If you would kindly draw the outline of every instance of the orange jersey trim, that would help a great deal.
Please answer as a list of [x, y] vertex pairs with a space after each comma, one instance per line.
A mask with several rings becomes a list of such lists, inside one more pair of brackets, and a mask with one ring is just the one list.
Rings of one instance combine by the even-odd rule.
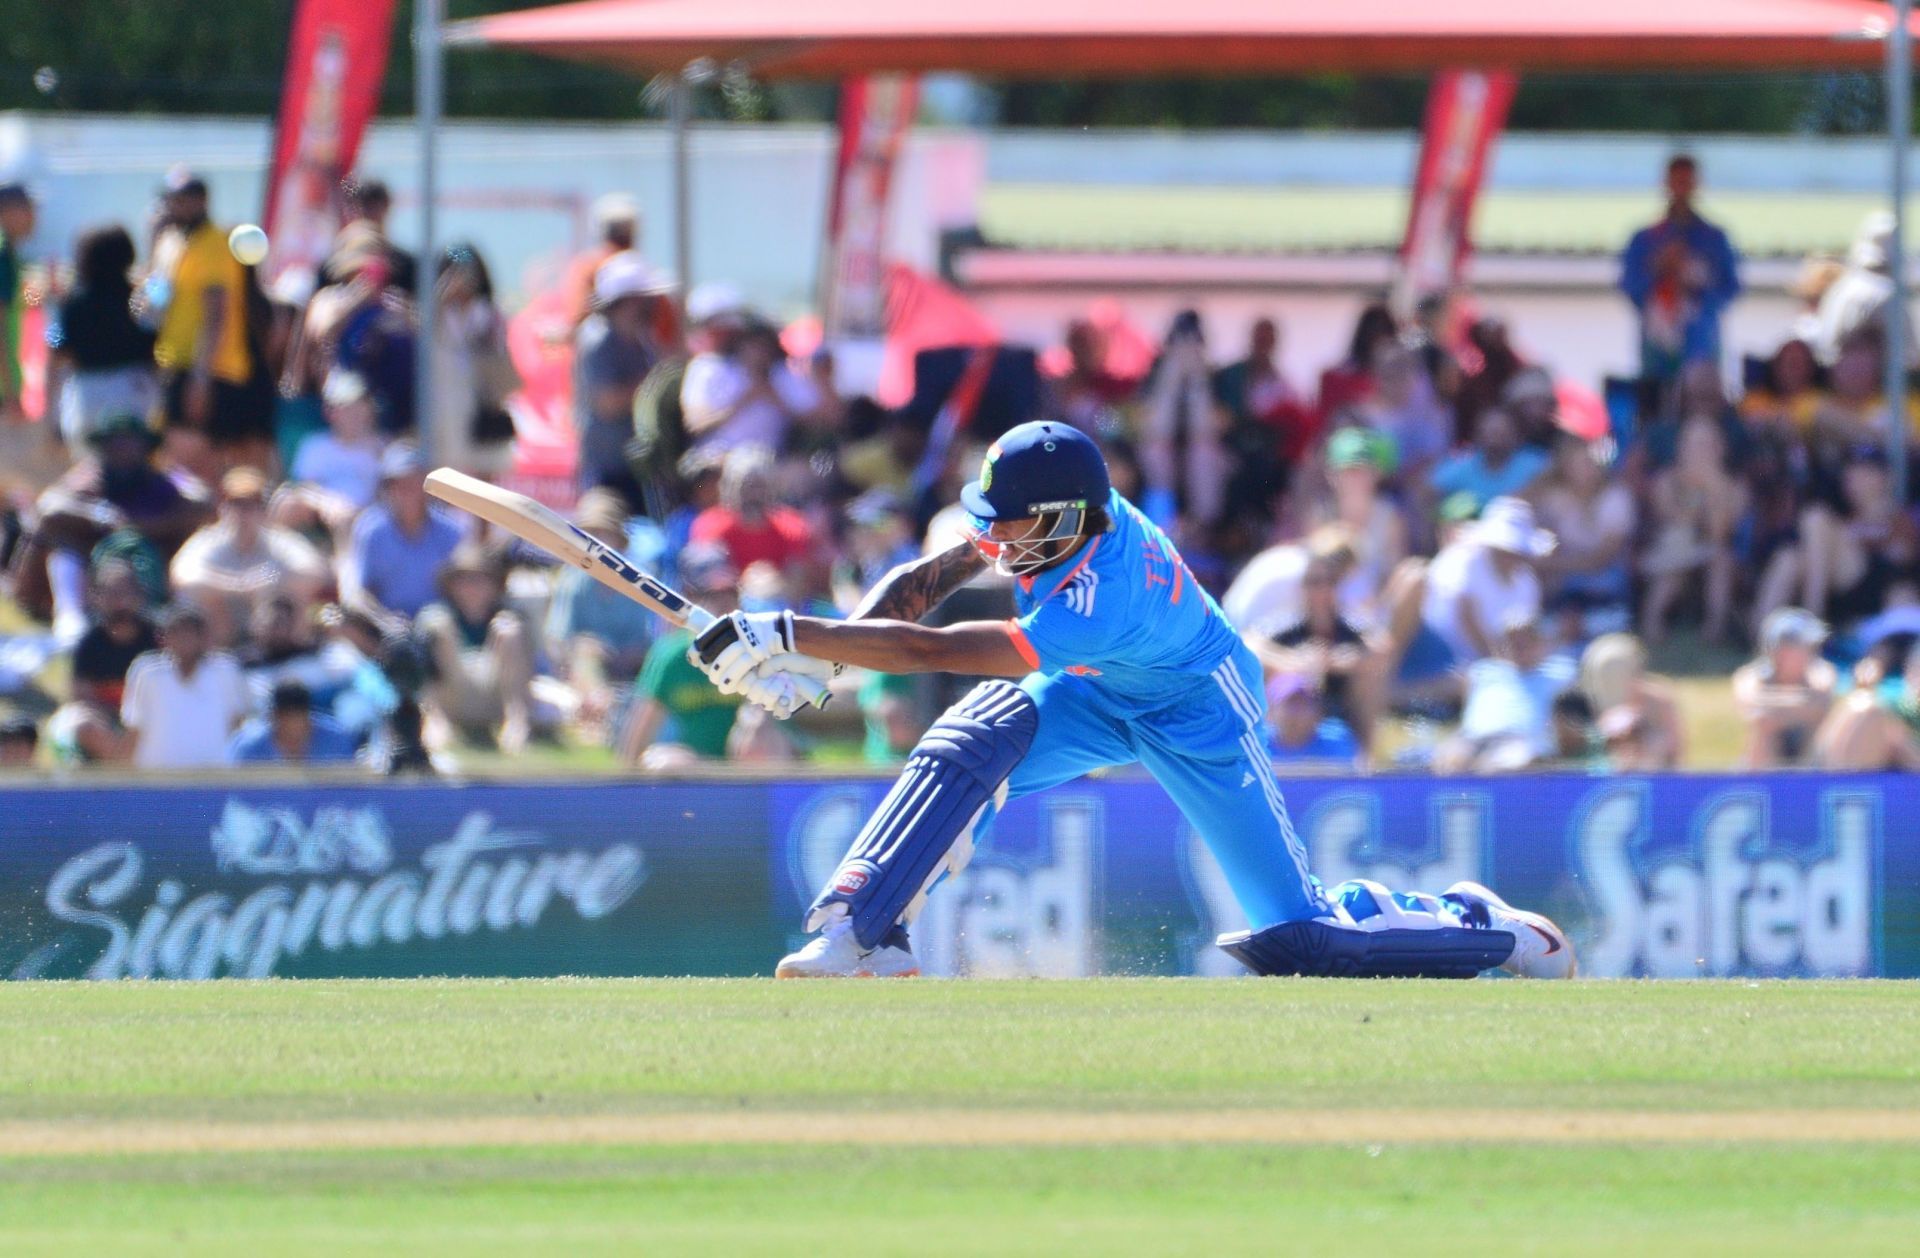
[[1041, 666], [1038, 654], [1023, 631], [1015, 621], [1009, 619], [1005, 624], [1006, 631], [1015, 649], [1029, 667], [1038, 670]]

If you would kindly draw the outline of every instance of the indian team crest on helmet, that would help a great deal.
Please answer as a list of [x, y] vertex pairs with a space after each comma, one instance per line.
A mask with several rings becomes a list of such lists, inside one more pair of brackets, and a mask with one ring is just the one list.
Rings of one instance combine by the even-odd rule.
[[997, 441], [988, 447], [982, 466], [980, 476], [980, 487], [983, 494], [991, 489], [992, 478], [995, 462], [1001, 453], [1001, 447]]

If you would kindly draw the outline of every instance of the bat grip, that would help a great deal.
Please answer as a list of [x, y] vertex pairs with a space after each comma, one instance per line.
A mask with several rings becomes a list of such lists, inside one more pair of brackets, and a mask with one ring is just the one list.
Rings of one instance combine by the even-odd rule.
[[704, 608], [697, 605], [690, 605], [686, 616], [685, 627], [697, 637], [716, 622], [718, 618]]

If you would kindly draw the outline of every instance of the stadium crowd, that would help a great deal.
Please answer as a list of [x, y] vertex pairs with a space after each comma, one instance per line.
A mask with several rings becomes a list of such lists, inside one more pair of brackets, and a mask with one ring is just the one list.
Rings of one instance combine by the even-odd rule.
[[[723, 284], [681, 294], [642, 254], [637, 210], [619, 197], [596, 206], [598, 243], [568, 271], [579, 481], [574, 520], [715, 610], [788, 606], [842, 614], [895, 562], [965, 536], [955, 495], [996, 433], [1027, 417], [1064, 419], [1101, 440], [1120, 490], [1165, 525], [1267, 667], [1275, 760], [1302, 768], [1661, 770], [1689, 764], [1676, 688], [1647, 663], [1675, 630], [1754, 651], [1731, 680], [1751, 767], [1909, 768], [1920, 751], [1920, 516], [1893, 492], [1883, 374], [1887, 222], [1870, 219], [1847, 258], [1808, 265], [1805, 316], [1730, 394], [1723, 381], [1719, 315], [1739, 294], [1738, 255], [1692, 207], [1694, 165], [1682, 157], [1668, 169], [1668, 212], [1626, 247], [1620, 289], [1641, 316], [1641, 375], [1609, 384], [1603, 432], [1572, 422], [1561, 385], [1501, 318], [1451, 294], [1428, 297], [1404, 318], [1383, 301], [1363, 310], [1344, 355], [1311, 382], [1286, 378], [1274, 320], [1256, 321], [1243, 348], [1211, 342], [1200, 312], [1182, 312], [1145, 359], [1118, 354], [1103, 323], [1077, 319], [1048, 353], [996, 362], [971, 416], [935, 397], [893, 411], [838, 391], [830, 351], [791, 355], [778, 330]], [[362, 182], [311, 293], [270, 295], [232, 253], [201, 179], [175, 171], [141, 243], [112, 223], [82, 234], [70, 270], [41, 280], [52, 372], [44, 424], [23, 417], [17, 330], [0, 355], [0, 437], [6, 441], [5, 602], [0, 607], [0, 765], [193, 767], [340, 761], [387, 773], [435, 772], [472, 747], [603, 746], [622, 764], [654, 772], [705, 762], [903, 756], [960, 679], [853, 676], [829, 711], [782, 724], [717, 692], [685, 658], [688, 638], [612, 592], [430, 502], [422, 483], [430, 461], [496, 480], [511, 473], [517, 374], [485, 261], [468, 245], [417, 260], [386, 235], [387, 190]], [[0, 186], [0, 326], [15, 328], [25, 300], [15, 246], [35, 228], [28, 189]], [[951, 599], [946, 617], [1006, 615], [1011, 596], [991, 575]], [[416, 411], [415, 344], [431, 337], [429, 413]], [[436, 326], [420, 328], [415, 296], [427, 284], [437, 293]]]

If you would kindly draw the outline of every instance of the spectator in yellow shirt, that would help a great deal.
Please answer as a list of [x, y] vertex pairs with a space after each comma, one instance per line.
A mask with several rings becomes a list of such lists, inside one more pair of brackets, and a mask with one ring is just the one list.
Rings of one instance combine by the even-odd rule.
[[228, 445], [258, 435], [267, 416], [250, 386], [255, 368], [247, 337], [247, 275], [229, 249], [223, 230], [210, 222], [207, 188], [202, 178], [183, 170], [172, 171], [163, 190], [163, 226], [153, 248], [152, 264], [144, 294], [157, 329], [155, 359], [161, 373], [168, 435], [190, 432], [213, 444]]

